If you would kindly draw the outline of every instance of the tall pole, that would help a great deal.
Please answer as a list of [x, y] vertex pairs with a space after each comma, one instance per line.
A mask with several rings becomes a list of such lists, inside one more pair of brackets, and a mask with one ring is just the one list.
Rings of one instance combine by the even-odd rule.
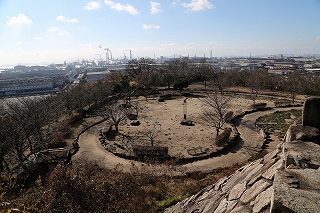
[[183, 104], [183, 108], [184, 118], [186, 121], [187, 115], [187, 102], [185, 101], [189, 98], [185, 98]]

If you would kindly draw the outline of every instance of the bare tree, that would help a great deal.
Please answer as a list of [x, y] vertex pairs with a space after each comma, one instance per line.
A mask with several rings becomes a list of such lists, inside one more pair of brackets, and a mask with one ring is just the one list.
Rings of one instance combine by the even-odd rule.
[[10, 138], [9, 135], [12, 134], [11, 131], [7, 131], [10, 124], [10, 123], [7, 117], [1, 117], [0, 120], [0, 173], [1, 173], [6, 170], [7, 171], [9, 170], [9, 166], [7, 162], [6, 161], [5, 156], [10, 152], [8, 151], [12, 150], [12, 144], [9, 138]]
[[287, 76], [286, 83], [286, 89], [289, 93], [290, 92], [292, 100], [292, 104], [296, 103], [295, 102], [295, 95], [299, 93], [301, 89], [301, 85], [303, 81], [303, 78], [299, 73], [293, 72]]
[[139, 112], [141, 112], [142, 108], [142, 107], [141, 103], [137, 100], [131, 102], [131, 107], [134, 111], [137, 118], [139, 116]]
[[230, 96], [226, 96], [218, 95], [216, 91], [215, 93], [211, 94], [208, 94], [207, 97], [203, 98], [202, 101], [204, 105], [202, 107], [202, 113], [203, 111], [202, 119], [209, 125], [215, 128], [216, 130], [216, 135], [218, 135], [221, 128], [222, 128], [226, 121], [225, 122], [224, 116], [229, 110], [230, 106], [231, 98]]
[[[6, 102], [7, 112], [5, 117], [2, 117], [1, 121], [5, 122], [2, 126], [1, 134], [5, 134], [5, 138], [1, 139], [1, 151], [0, 158], [2, 158], [2, 164], [7, 168], [12, 168], [18, 166], [23, 166], [29, 156], [39, 151], [47, 148], [49, 138], [53, 130], [52, 124], [59, 115], [59, 103], [54, 96], [50, 96], [42, 98], [20, 98]], [[8, 161], [9, 166], [5, 165]]]
[[154, 146], [155, 138], [158, 137], [158, 136], [161, 131], [161, 124], [157, 123], [154, 123], [148, 126], [142, 125], [143, 126], [143, 130], [139, 131], [139, 133], [143, 136], [148, 138], [151, 144], [151, 146]]
[[106, 106], [101, 114], [106, 118], [108, 118], [112, 121], [112, 125], [116, 126], [115, 127], [116, 133], [120, 132], [119, 131], [119, 124], [124, 121], [126, 120], [127, 116], [127, 109], [115, 103], [116, 104], [108, 105]]
[[213, 76], [214, 76], [210, 82], [210, 85], [216, 90], [220, 91], [221, 95], [223, 94], [223, 90], [227, 87], [232, 80], [229, 80], [229, 74], [227, 72], [215, 71], [214, 70]]
[[211, 78], [212, 70], [209, 63], [207, 62], [206, 58], [203, 58], [201, 61], [200, 65], [197, 65], [193, 66], [194, 72], [195, 72], [194, 74], [195, 80], [200, 81], [204, 83], [204, 90], [207, 90], [207, 83], [210, 79]]

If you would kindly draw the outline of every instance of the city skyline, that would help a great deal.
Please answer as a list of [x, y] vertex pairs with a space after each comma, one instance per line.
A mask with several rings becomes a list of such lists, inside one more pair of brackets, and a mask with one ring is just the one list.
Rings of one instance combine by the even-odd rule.
[[211, 56], [215, 57], [234, 56], [265, 55], [285, 54], [302, 55], [306, 54], [313, 55], [320, 55], [320, 30], [318, 22], [320, 18], [320, 1], [316, 0], [305, 1], [269, 0], [256, 1], [252, 0], [239, 1], [235, 0], [223, 1], [219, 0], [191, 0], [135, 1], [121, 0], [87, 1], [71, 0], [43, 1], [39, 0], [29, 1], [17, 0], [11, 1], [5, 0], [0, 2], [0, 48], [0, 66], [19, 64], [35, 64], [58, 63], [86, 59], [106, 58], [105, 52], [107, 48], [112, 52], [113, 58], [129, 57], [129, 50], [135, 58], [141, 57], [180, 56]]

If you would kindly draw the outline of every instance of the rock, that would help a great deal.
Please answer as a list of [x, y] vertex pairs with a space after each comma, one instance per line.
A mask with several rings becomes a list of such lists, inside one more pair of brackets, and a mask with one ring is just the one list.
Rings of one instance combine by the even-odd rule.
[[227, 182], [228, 179], [229, 181], [230, 176], [226, 176], [226, 177], [219, 179], [215, 185], [215, 189], [216, 191], [221, 189], [223, 185]]
[[266, 190], [257, 196], [255, 200], [254, 201], [253, 212], [257, 213], [264, 209], [268, 206], [269, 206], [271, 202], [271, 198], [273, 194], [273, 185]]
[[240, 198], [240, 197], [246, 189], [247, 183], [248, 182], [245, 182], [238, 184], [234, 186], [231, 190], [229, 195], [228, 198], [229, 201], [235, 200], [239, 198]]
[[308, 169], [286, 169], [285, 171], [292, 177], [291, 180], [285, 182], [289, 185], [289, 187], [293, 188], [293, 185], [299, 185], [298, 189], [305, 190], [320, 191], [320, 170], [310, 169], [306, 168]]
[[224, 198], [220, 203], [219, 205], [214, 212], [215, 213], [221, 213], [225, 212], [227, 208], [228, 202], [226, 198]]
[[231, 213], [251, 213], [251, 209], [245, 206], [240, 206], [238, 207], [237, 207], [230, 212]]
[[267, 171], [262, 174], [262, 177], [266, 179], [270, 179], [269, 180], [273, 179], [274, 174], [275, 174], [277, 169], [281, 168], [283, 165], [283, 159], [279, 159], [276, 163], [271, 166]]
[[228, 203], [226, 212], [229, 212], [234, 209], [235, 205], [236, 206], [238, 202], [238, 200], [231, 200], [233, 201], [229, 201]]
[[320, 146], [312, 142], [294, 141], [289, 142], [291, 143], [285, 143], [283, 144], [283, 148], [285, 168], [292, 164], [299, 167], [303, 168], [307, 168], [318, 169], [320, 166], [320, 155], [317, 153], [320, 153]]
[[270, 152], [263, 157], [263, 163], [267, 163], [268, 162], [272, 159], [277, 157], [277, 156], [280, 151], [281, 150], [276, 149], [275, 150]]
[[[223, 198], [223, 193], [212, 190], [213, 191], [215, 192], [214, 197], [213, 195], [210, 199], [206, 199], [202, 201], [204, 202], [196, 202], [196, 204], [200, 206], [199, 211], [197, 212], [206, 213], [211, 213], [217, 209], [217, 208], [221, 203], [221, 201], [226, 198]], [[186, 212], [193, 212], [191, 208], [189, 210], [188, 208]], [[222, 209], [222, 205], [221, 207]], [[184, 210], [183, 212], [185, 212]]]
[[269, 168], [275, 164], [278, 160], [277, 158], [274, 158], [270, 160], [264, 164], [263, 164], [262, 168], [258, 171], [254, 177], [248, 182], [248, 186], [251, 186], [252, 185], [263, 176], [261, 175], [266, 172]]
[[228, 180], [224, 186], [223, 185], [222, 191], [225, 192], [229, 190], [235, 186], [237, 184], [242, 183], [248, 181], [260, 170], [263, 165], [263, 164], [259, 163], [262, 161], [260, 160], [259, 160], [252, 163], [245, 167], [244, 166], [242, 171], [238, 171]]
[[141, 124], [139, 120], [133, 120], [129, 123], [133, 126], [139, 126]]
[[307, 190], [292, 188], [286, 182], [287, 176], [284, 172], [278, 171], [275, 175], [273, 186], [274, 188], [274, 195], [271, 201], [271, 212], [297, 212], [316, 213], [320, 212], [320, 195], [319, 191]]
[[320, 106], [320, 97], [307, 98], [304, 104], [303, 110], [302, 121], [302, 125], [305, 126], [309, 126], [313, 127], [320, 128], [320, 110], [319, 112]]
[[184, 119], [179, 123], [182, 125], [190, 126], [194, 126], [193, 122], [189, 120]]
[[271, 185], [271, 183], [265, 180], [262, 179], [258, 181], [252, 186], [244, 192], [240, 198], [240, 201], [245, 204], [248, 203], [255, 198], [256, 198], [256, 196], [262, 192]]
[[318, 137], [319, 129], [315, 127], [307, 126], [303, 126], [291, 125], [287, 131], [285, 138], [285, 142], [290, 142], [295, 140], [308, 141], [318, 141]]

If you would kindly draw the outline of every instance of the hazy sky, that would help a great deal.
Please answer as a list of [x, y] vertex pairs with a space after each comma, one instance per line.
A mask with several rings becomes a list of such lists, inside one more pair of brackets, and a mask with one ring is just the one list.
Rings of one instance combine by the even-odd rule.
[[284, 54], [320, 54], [320, 0], [164, 0], [160, 1], [132, 0], [109, 0], [93, 1], [71, 0], [0, 0], [0, 67], [9, 64], [26, 63], [33, 64], [54, 63], [84, 59], [105, 58], [104, 48], [110, 49], [114, 58], [128, 56], [131, 49], [133, 57], [150, 57], [187, 55], [210, 56], [210, 50], [213, 56], [238, 56], [261, 55]]

